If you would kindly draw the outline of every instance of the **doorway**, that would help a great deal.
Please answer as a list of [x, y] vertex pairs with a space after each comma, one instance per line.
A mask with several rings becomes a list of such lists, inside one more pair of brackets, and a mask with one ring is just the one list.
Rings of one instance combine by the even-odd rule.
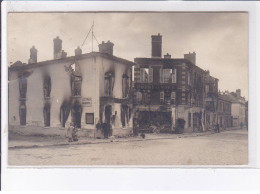
[[19, 111], [20, 115], [20, 125], [26, 125], [26, 108], [25, 104], [22, 104], [20, 107], [20, 113]]
[[44, 111], [44, 125], [45, 127], [49, 127], [50, 125], [50, 105], [48, 104], [46, 105], [45, 105], [44, 109], [43, 113]]
[[105, 108], [105, 123], [107, 124], [108, 130], [108, 135], [111, 136], [112, 135], [112, 131], [110, 125], [111, 127], [111, 119], [112, 113], [112, 109], [111, 105], [107, 105]]
[[72, 109], [72, 122], [74, 122], [75, 127], [80, 128], [81, 128], [81, 121], [82, 109], [81, 105], [77, 102], [76, 102]]

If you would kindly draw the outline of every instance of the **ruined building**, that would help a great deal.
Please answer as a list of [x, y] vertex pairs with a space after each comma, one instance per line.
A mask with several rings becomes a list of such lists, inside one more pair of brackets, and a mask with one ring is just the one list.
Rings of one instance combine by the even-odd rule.
[[53, 40], [53, 59], [47, 61], [37, 62], [37, 50], [33, 47], [30, 51], [30, 57], [28, 65], [20, 62], [14, 63], [9, 69], [9, 122], [10, 126], [21, 126], [39, 128], [47, 127], [61, 129], [66, 127], [72, 122], [87, 134], [92, 137], [96, 135], [96, 125], [99, 121], [110, 124], [112, 128], [110, 135], [130, 134], [132, 131], [132, 103], [129, 99], [132, 80], [131, 70], [134, 63], [113, 55], [113, 43], [109, 41], [99, 45], [99, 52], [94, 52], [83, 54], [79, 46], [75, 51], [75, 56], [67, 57], [67, 53], [62, 48], [62, 40], [58, 37]]
[[191, 132], [195, 130], [205, 130], [206, 119], [211, 126], [215, 115], [210, 112], [215, 112], [218, 89], [218, 80], [209, 75], [209, 72], [206, 72], [196, 65], [196, 54], [195, 52], [184, 55], [184, 58], [177, 59], [172, 57], [168, 53], [162, 57], [162, 36], [159, 34], [151, 36], [152, 51], [150, 58], [135, 58], [134, 75], [134, 84], [135, 92], [134, 99], [135, 115], [139, 128], [142, 129], [148, 128], [152, 125], [157, 126], [161, 126], [161, 130], [170, 131], [174, 131], [177, 125], [185, 123], [184, 126], [184, 132]]

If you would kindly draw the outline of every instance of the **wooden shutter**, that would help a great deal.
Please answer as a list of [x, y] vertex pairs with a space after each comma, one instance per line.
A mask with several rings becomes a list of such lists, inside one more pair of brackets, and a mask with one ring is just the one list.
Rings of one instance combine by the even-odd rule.
[[154, 82], [153, 81], [153, 68], [150, 67], [149, 70], [148, 74], [149, 72], [148, 81], [150, 83]]

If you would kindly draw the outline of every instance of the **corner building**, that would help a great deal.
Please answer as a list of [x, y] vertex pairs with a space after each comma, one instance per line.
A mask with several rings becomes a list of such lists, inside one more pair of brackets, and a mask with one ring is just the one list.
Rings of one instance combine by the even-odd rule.
[[93, 137], [97, 136], [96, 124], [100, 121], [111, 124], [112, 128], [110, 135], [124, 135], [132, 133], [132, 103], [129, 98], [132, 81], [132, 67], [134, 63], [113, 55], [113, 43], [109, 41], [99, 45], [99, 52], [93, 52], [82, 55], [82, 50], [78, 47], [75, 51], [75, 56], [67, 57], [67, 53], [62, 50], [62, 41], [57, 37], [54, 41], [54, 59], [37, 63], [37, 51], [33, 46], [28, 64], [18, 61], [9, 68], [9, 126], [21, 128], [19, 129], [28, 128], [38, 129], [51, 128], [54, 130], [63, 129], [69, 126], [70, 122], [74, 122], [77, 127], [81, 128], [83, 132], [86, 136]]

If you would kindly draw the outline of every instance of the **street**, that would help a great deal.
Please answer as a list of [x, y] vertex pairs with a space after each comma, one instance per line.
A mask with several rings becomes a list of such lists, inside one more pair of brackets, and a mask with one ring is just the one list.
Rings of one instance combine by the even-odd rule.
[[68, 165], [81, 165], [85, 166], [92, 165], [246, 165], [248, 162], [248, 135], [246, 129], [238, 129], [204, 136], [180, 138], [174, 139], [161, 139], [137, 141], [119, 142], [92, 144], [63, 146], [40, 148], [18, 149], [9, 150], [8, 155], [8, 164], [11, 165], [41, 166]]

